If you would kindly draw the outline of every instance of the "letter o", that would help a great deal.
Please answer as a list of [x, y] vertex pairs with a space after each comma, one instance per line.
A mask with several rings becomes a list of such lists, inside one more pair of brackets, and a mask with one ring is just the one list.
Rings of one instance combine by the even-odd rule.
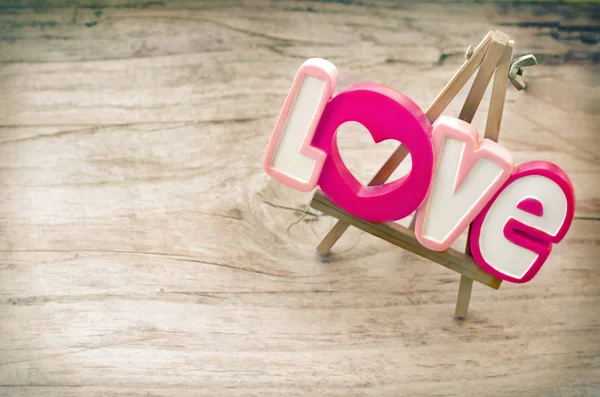
[[[325, 195], [337, 205], [355, 216], [374, 222], [394, 221], [408, 216], [418, 208], [426, 196], [432, 180], [434, 157], [431, 136], [432, 126], [423, 112], [410, 98], [390, 88], [376, 84], [360, 84], [351, 87], [333, 98], [327, 103], [311, 144], [328, 154], [318, 182]], [[336, 136], [338, 127], [347, 121], [355, 121], [367, 128], [376, 143], [389, 139], [397, 140], [407, 147], [412, 157], [412, 168], [409, 174], [396, 181], [376, 186], [363, 186], [352, 174], [345, 165], [338, 149]]]

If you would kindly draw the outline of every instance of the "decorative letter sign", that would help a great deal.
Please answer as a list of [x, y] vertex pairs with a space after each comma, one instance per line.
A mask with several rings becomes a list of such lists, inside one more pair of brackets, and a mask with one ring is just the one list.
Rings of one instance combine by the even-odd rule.
[[[337, 78], [337, 71], [334, 65], [322, 59], [309, 59], [300, 67], [280, 114], [267, 149], [264, 164], [265, 171], [276, 180], [300, 191], [310, 191], [318, 185], [333, 203], [355, 216], [373, 222], [395, 221], [416, 212], [415, 236], [423, 246], [436, 251], [445, 251], [472, 222], [470, 241], [474, 260], [482, 269], [499, 278], [518, 283], [527, 282], [538, 272], [550, 253], [552, 244], [560, 242], [568, 231], [574, 214], [574, 195], [572, 186], [566, 174], [556, 165], [541, 161], [522, 164], [513, 171], [513, 156], [508, 150], [488, 139], [478, 142], [478, 131], [470, 124], [454, 118], [444, 116], [432, 127], [424, 113], [410, 98], [390, 88], [375, 84], [361, 84], [353, 86], [332, 98]], [[368, 129], [376, 143], [389, 139], [397, 140], [408, 149], [412, 157], [412, 168], [408, 175], [396, 181], [376, 186], [363, 186], [345, 166], [338, 149], [336, 135], [338, 128], [347, 121], [359, 122]]]
[[470, 242], [473, 256], [478, 265], [491, 274], [508, 281], [523, 283], [528, 281], [535, 276], [551, 252], [552, 244], [560, 242], [570, 227], [574, 214], [574, 193], [572, 185], [566, 174], [554, 164], [542, 161], [535, 161], [520, 165], [505, 184], [474, 221]]

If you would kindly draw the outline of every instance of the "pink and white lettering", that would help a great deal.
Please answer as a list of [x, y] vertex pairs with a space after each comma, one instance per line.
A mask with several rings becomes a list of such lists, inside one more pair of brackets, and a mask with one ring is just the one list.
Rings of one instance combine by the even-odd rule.
[[[329, 100], [334, 89], [337, 73], [334, 66], [325, 60], [309, 59], [300, 68], [278, 119], [265, 155], [264, 166], [266, 173], [280, 182], [300, 191], [311, 191], [318, 184], [326, 195], [337, 205], [354, 215], [373, 222], [393, 221], [408, 216], [418, 208], [428, 191], [433, 169], [433, 150], [430, 137], [431, 125], [422, 111], [410, 98], [390, 88], [375, 84], [365, 84], [353, 86]], [[412, 169], [408, 175], [396, 181], [378, 186], [364, 186], [352, 175], [343, 162], [337, 146], [336, 133], [338, 127], [346, 121], [357, 121], [367, 127], [376, 143], [390, 138], [398, 140], [408, 148], [412, 157]]]
[[550, 254], [552, 245], [561, 241], [569, 229], [573, 219], [575, 198], [572, 184], [564, 171], [554, 164], [543, 161], [534, 161], [520, 165], [482, 211], [474, 220], [470, 241], [473, 256], [478, 265], [489, 273], [499, 278], [516, 283], [523, 283], [532, 279], [538, 272]]
[[[552, 246], [562, 240], [570, 227], [574, 214], [574, 191], [567, 175], [556, 165], [542, 161], [527, 162], [513, 170], [514, 156], [506, 149], [487, 138], [479, 142], [477, 130], [471, 124], [444, 115], [432, 126], [423, 112], [412, 100], [400, 92], [378, 84], [358, 84], [333, 97], [338, 72], [334, 65], [322, 59], [309, 59], [300, 67], [278, 118], [265, 155], [264, 166], [267, 173], [279, 182], [301, 191], [310, 191], [318, 185], [333, 203], [355, 216], [373, 222], [386, 222], [401, 219], [416, 211], [415, 236], [423, 246], [436, 251], [446, 250], [471, 223], [472, 227], [470, 241], [473, 258], [480, 267], [498, 278], [517, 283], [527, 282], [535, 276], [550, 254]], [[350, 121], [361, 123], [368, 130], [376, 143], [390, 139], [396, 140], [407, 147], [412, 157], [411, 172], [401, 179], [378, 186], [363, 186], [345, 166], [338, 149], [336, 136], [339, 126]]]
[[435, 172], [430, 192], [416, 214], [415, 233], [417, 239], [423, 246], [436, 251], [443, 251], [449, 248], [507, 179], [512, 171], [514, 160], [513, 155], [506, 149], [487, 138], [478, 143], [478, 132], [471, 124], [458, 119], [443, 116], [435, 124], [433, 130], [433, 143], [436, 159]]

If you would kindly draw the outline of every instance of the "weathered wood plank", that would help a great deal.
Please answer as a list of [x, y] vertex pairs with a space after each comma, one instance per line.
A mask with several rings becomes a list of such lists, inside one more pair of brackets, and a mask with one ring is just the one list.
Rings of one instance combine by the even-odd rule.
[[313, 197], [310, 206], [316, 209], [341, 220], [361, 230], [378, 237], [392, 244], [407, 250], [473, 279], [492, 288], [497, 289], [500, 287], [501, 281], [487, 273], [478, 267], [471, 257], [464, 253], [451, 248], [443, 252], [438, 252], [429, 250], [420, 245], [416, 239], [413, 230], [402, 226], [392, 222], [386, 223], [375, 223], [366, 221], [353, 216], [336, 206], [318, 190]]
[[[596, 134], [599, 128], [597, 46], [581, 42], [580, 31], [596, 18], [590, 6], [400, 3], [393, 1], [350, 2], [244, 1], [78, 1], [0, 3], [0, 337], [0, 396], [172, 396], [323, 395], [356, 396], [512, 395], [553, 397], [595, 395], [599, 387], [600, 306], [598, 258], [600, 254], [599, 143]], [[536, 280], [524, 285], [505, 283], [499, 292], [476, 285], [467, 323], [452, 321], [457, 275], [356, 229], [348, 230], [328, 259], [318, 256], [313, 249], [335, 219], [308, 208], [310, 195], [292, 191], [266, 178], [260, 166], [269, 132], [297, 67], [310, 56], [327, 57], [341, 69], [340, 90], [357, 81], [374, 81], [400, 89], [425, 109], [463, 62], [464, 49], [494, 28], [508, 32], [516, 41], [515, 55], [533, 51], [541, 61], [559, 62], [526, 70], [527, 92], [507, 91], [501, 143], [515, 153], [517, 163], [540, 158], [556, 162], [572, 177], [577, 194], [576, 219], [566, 240], [557, 246]], [[344, 160], [365, 184], [396, 145], [373, 145], [370, 136], [352, 125], [338, 136]], [[445, 114], [458, 115], [467, 90], [448, 106]], [[479, 112], [487, 113], [490, 92], [485, 92]], [[474, 123], [483, 134], [486, 119], [475, 116]], [[409, 160], [392, 177], [408, 171]]]

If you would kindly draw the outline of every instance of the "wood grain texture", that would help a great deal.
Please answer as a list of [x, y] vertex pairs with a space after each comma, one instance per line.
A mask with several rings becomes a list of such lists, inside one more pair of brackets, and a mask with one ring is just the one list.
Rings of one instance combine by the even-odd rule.
[[[181, 1], [172, 3], [123, 1], [73, 3], [56, 1], [0, 4], [0, 395], [5, 396], [435, 396], [596, 396], [600, 387], [600, 266], [599, 131], [597, 46], [562, 36], [596, 24], [592, 6], [480, 4], [400, 4], [394, 0], [362, 2]], [[576, 219], [566, 240], [555, 248], [546, 266], [532, 282], [522, 285], [504, 283], [500, 292], [475, 284], [467, 322], [452, 320], [456, 292], [456, 274], [351, 227], [328, 258], [322, 258], [313, 249], [335, 220], [308, 208], [311, 194], [295, 193], [265, 176], [260, 166], [270, 131], [297, 67], [309, 56], [322, 56], [339, 66], [342, 88], [359, 81], [374, 81], [400, 89], [425, 109], [463, 62], [465, 46], [477, 43], [487, 31], [500, 29], [515, 39], [515, 56], [533, 51], [542, 64], [526, 71], [527, 91], [507, 90], [500, 142], [515, 154], [517, 163], [535, 159], [554, 160], [572, 177], [577, 197]], [[374, 144], [356, 127], [339, 135], [339, 145], [352, 170], [367, 181], [396, 147]], [[473, 122], [483, 134], [490, 95], [487, 91]], [[467, 94], [464, 89], [444, 113], [457, 116]]]

